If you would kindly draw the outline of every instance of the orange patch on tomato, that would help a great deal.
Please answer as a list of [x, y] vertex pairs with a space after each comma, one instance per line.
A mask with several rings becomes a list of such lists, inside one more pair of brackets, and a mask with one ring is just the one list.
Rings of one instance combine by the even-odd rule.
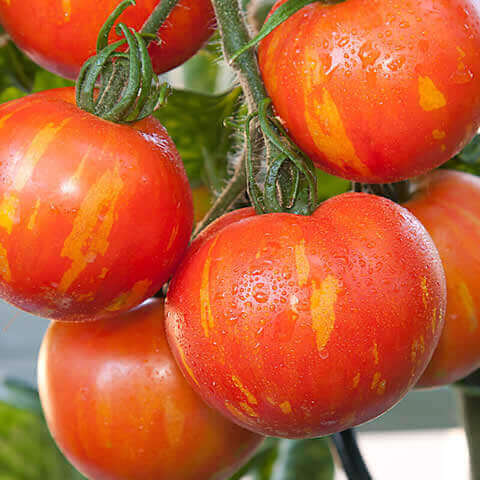
[[353, 379], [353, 387], [354, 389], [358, 387], [360, 381], [361, 375], [360, 373], [357, 373]]
[[214, 320], [210, 300], [210, 285], [209, 281], [210, 277], [211, 259], [211, 253], [216, 244], [218, 236], [212, 243], [208, 251], [201, 278], [200, 297], [201, 324], [203, 328], [205, 336], [209, 338], [209, 330], [214, 327]]
[[446, 132], [442, 130], [436, 129], [432, 131], [432, 137], [436, 140], [440, 140], [446, 137]]
[[20, 201], [18, 197], [6, 191], [0, 204], [0, 227], [3, 227], [9, 235], [12, 231], [14, 224], [19, 222], [19, 218], [17, 216], [18, 208]]
[[67, 118], [58, 125], [56, 127], [54, 123], [49, 123], [40, 130], [35, 136], [25, 154], [21, 159], [14, 179], [13, 188], [17, 191], [21, 191], [33, 174], [35, 167], [59, 132], [70, 120]]
[[231, 378], [235, 386], [244, 394], [247, 399], [248, 403], [252, 404], [257, 406], [258, 402], [256, 398], [243, 384], [237, 376], [233, 375]]
[[178, 234], [179, 230], [179, 224], [177, 223], [174, 227], [172, 231], [166, 248], [167, 252], [169, 251], [173, 244]]
[[104, 279], [106, 276], [109, 270], [109, 269], [104, 267], [101, 272], [99, 276], [100, 279]]
[[316, 146], [326, 157], [331, 162], [343, 168], [347, 166], [364, 175], [370, 175], [370, 170], [359, 158], [351, 141], [348, 136], [338, 109], [327, 89], [323, 88], [321, 101], [307, 88], [305, 92], [305, 119], [309, 133]]
[[135, 283], [130, 291], [123, 293], [116, 298], [105, 310], [111, 312], [123, 310], [128, 310], [139, 304], [145, 297], [148, 290], [152, 284], [151, 280], [146, 279]]
[[352, 425], [354, 422], [357, 416], [356, 412], [355, 411], [346, 415], [339, 420], [340, 425], [347, 426]]
[[295, 254], [296, 268], [298, 280], [298, 285], [301, 287], [305, 286], [308, 280], [309, 275], [310, 271], [310, 264], [306, 255], [305, 250], [305, 240], [302, 240], [301, 243], [295, 246]]
[[[323, 84], [327, 78], [324, 66], [320, 60], [316, 49], [313, 45], [309, 44], [305, 47], [304, 59], [305, 65], [308, 70], [308, 75], [305, 75], [305, 81], [309, 83], [307, 83], [307, 88], [311, 91], [315, 86]], [[277, 37], [281, 37], [281, 35], [277, 35]]]
[[72, 9], [71, 0], [62, 0], [62, 8], [65, 22], [69, 22], [71, 18]]
[[468, 317], [470, 323], [469, 328], [470, 332], [475, 331], [478, 327], [478, 320], [474, 300], [468, 287], [465, 282], [459, 282], [457, 285], [457, 291]]
[[79, 302], [90, 302], [94, 300], [95, 298], [95, 293], [93, 292], [89, 292], [85, 294], [83, 294], [75, 295], [75, 300]]
[[177, 344], [177, 348], [183, 365], [188, 374], [195, 383], [199, 386], [199, 383], [193, 372], [191, 368], [188, 364], [186, 360], [185, 354], [182, 348]]
[[419, 103], [421, 107], [424, 111], [431, 111], [439, 109], [446, 106], [447, 102], [445, 97], [443, 93], [438, 89], [430, 77], [426, 76], [418, 76], [418, 83]]
[[425, 308], [429, 307], [428, 306], [428, 301], [429, 293], [427, 285], [427, 279], [425, 276], [421, 278], [422, 300]]
[[437, 317], [437, 310], [436, 306], [433, 310], [432, 319], [432, 332], [434, 335], [436, 328], [437, 320], [436, 315]]
[[385, 379], [381, 379], [381, 374], [380, 372], [376, 372], [372, 380], [371, 386], [371, 390], [376, 390], [376, 391], [378, 395], [382, 395], [385, 393], [387, 381]]
[[284, 401], [284, 402], [279, 405], [279, 406], [283, 413], [287, 415], [292, 413], [292, 409], [291, 405], [289, 401]]
[[7, 250], [5, 248], [1, 243], [0, 245], [0, 275], [5, 282], [10, 282], [12, 278], [11, 272], [8, 260]]
[[104, 255], [109, 247], [108, 239], [115, 219], [115, 209], [119, 195], [124, 185], [119, 173], [118, 164], [114, 170], [107, 170], [95, 184], [88, 191], [75, 218], [72, 231], [65, 241], [60, 256], [72, 259], [72, 264], [62, 277], [58, 290], [64, 294], [89, 263], [93, 262], [98, 254]]
[[244, 414], [236, 407], [227, 401], [225, 401], [225, 406], [232, 414], [233, 415], [243, 421], [247, 419], [246, 418]]
[[[55, 138], [59, 131], [68, 123], [70, 119], [66, 119], [57, 126], [53, 123], [49, 123], [38, 132], [28, 147], [26, 152], [18, 162], [18, 167], [14, 176], [12, 188], [17, 192], [21, 192], [32, 176], [35, 168], [49, 146]], [[17, 212], [19, 201], [11, 192], [5, 192], [0, 207], [0, 226], [6, 229], [10, 235], [14, 224], [17, 219]]]
[[[277, 62], [266, 62], [267, 67], [266, 67], [264, 72], [263, 77], [268, 80], [269, 87], [269, 91], [272, 92], [276, 90], [278, 82], [277, 68], [278, 66]], [[265, 56], [267, 58], [274, 58], [278, 56], [279, 52], [277, 52], [279, 44], [282, 39], [282, 35], [271, 35], [269, 41], [270, 41], [267, 52]]]
[[176, 446], [181, 444], [186, 422], [185, 411], [177, 406], [177, 402], [172, 397], [167, 396], [162, 399], [164, 407], [164, 419], [165, 429], [168, 441], [171, 446]]
[[40, 203], [40, 199], [37, 199], [32, 215], [30, 217], [27, 227], [28, 230], [33, 231], [34, 227], [35, 227], [36, 220], [41, 202]]
[[244, 402], [240, 402], [239, 404], [242, 409], [251, 417], [258, 417], [258, 414], [253, 410], [251, 406]]
[[316, 335], [316, 342], [318, 351], [321, 352], [325, 347], [334, 328], [335, 322], [335, 306], [340, 288], [340, 284], [337, 278], [329, 274], [321, 283], [317, 289], [316, 283], [312, 281], [312, 292], [311, 296], [310, 309], [312, 320], [312, 328]]

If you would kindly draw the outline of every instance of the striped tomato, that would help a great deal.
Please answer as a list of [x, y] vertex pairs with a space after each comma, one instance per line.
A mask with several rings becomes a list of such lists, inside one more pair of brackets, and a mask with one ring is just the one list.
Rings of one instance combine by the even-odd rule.
[[[119, 4], [121, 0], [9, 0], [0, 2], [0, 22], [18, 46], [23, 50], [36, 62], [48, 70], [68, 78], [76, 78], [82, 65], [95, 51], [97, 36], [103, 24], [111, 13]], [[172, 12], [159, 32], [159, 42], [153, 42], [149, 49], [155, 73], [163, 73], [183, 63], [194, 54], [208, 39], [215, 29], [215, 16], [210, 0], [181, 0]], [[136, 6], [128, 8], [119, 19], [130, 27], [140, 29], [160, 0], [136, 0]], [[112, 34], [111, 41], [119, 38]]]
[[442, 330], [446, 295], [443, 269], [433, 242], [421, 224], [405, 209], [386, 199], [366, 194], [344, 194], [327, 201], [310, 217], [282, 214], [255, 215], [252, 209], [239, 210], [223, 217], [196, 239], [173, 278], [167, 297], [167, 335], [178, 362], [191, 384], [208, 403], [242, 426], [258, 433], [284, 437], [314, 437], [328, 434], [369, 420], [391, 407], [415, 384], [428, 363]]
[[[333, 5], [315, 2], [303, 8], [264, 39], [259, 48], [259, 61], [266, 87], [277, 112], [295, 141], [310, 156], [317, 166], [332, 174], [367, 183], [387, 183], [409, 178], [426, 172], [448, 160], [472, 138], [480, 123], [480, 11], [479, 1], [469, 0], [349, 0]], [[286, 0], [279, 0], [274, 8], [284, 4]]]
[[430, 363], [417, 385], [422, 388], [449, 384], [460, 379], [480, 367], [480, 327], [479, 323], [480, 307], [480, 257], [478, 247], [480, 243], [480, 179], [470, 174], [444, 170], [434, 172], [423, 179], [417, 192], [405, 205], [422, 223], [431, 235], [437, 247], [444, 266], [447, 284], [447, 306], [444, 329], [437, 348]]
[[64, 320], [79, 320], [114, 314], [131, 308], [156, 292], [172, 273], [188, 243], [193, 221], [193, 210], [190, 190], [181, 161], [174, 145], [166, 132], [156, 119], [148, 118], [129, 127], [107, 122], [75, 107], [73, 89], [67, 88], [40, 93], [2, 105], [0, 109], [0, 296], [24, 310], [41, 316]]
[[176, 365], [165, 338], [163, 301], [156, 299], [146, 302], [138, 308], [111, 319], [79, 324], [52, 323], [45, 336], [39, 358], [39, 391], [49, 429], [61, 449], [70, 461], [91, 480], [226, 480], [254, 451], [264, 439], [231, 423], [217, 412], [207, 407], [188, 385]]

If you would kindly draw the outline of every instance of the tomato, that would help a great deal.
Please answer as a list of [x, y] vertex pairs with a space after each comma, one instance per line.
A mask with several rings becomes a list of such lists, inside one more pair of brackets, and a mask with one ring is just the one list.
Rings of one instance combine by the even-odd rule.
[[312, 217], [283, 214], [255, 215], [250, 208], [223, 217], [194, 242], [172, 280], [167, 297], [167, 336], [178, 363], [194, 389], [212, 406], [240, 425], [258, 433], [283, 437], [314, 437], [329, 434], [372, 419], [396, 403], [417, 381], [429, 361], [442, 329], [446, 296], [445, 278], [437, 251], [427, 232], [408, 211], [388, 200], [371, 195], [351, 193], [338, 196], [322, 204]]
[[164, 324], [163, 300], [151, 300], [134, 310], [111, 319], [79, 324], [52, 323], [44, 338], [39, 359], [39, 391], [48, 426], [60, 448], [77, 469], [90, 478], [97, 480], [194, 480], [226, 479], [245, 461], [261, 442], [262, 438], [238, 427], [204, 404], [189, 386], [176, 366], [165, 337]]
[[190, 188], [176, 148], [159, 122], [151, 117], [130, 126], [117, 125], [80, 110], [74, 105], [74, 89], [67, 88], [40, 93], [0, 106], [0, 296], [22, 309], [41, 316], [64, 320], [81, 320], [116, 314], [121, 311], [130, 309], [158, 291], [173, 272], [188, 245], [193, 223], [193, 209]]
[[[471, 139], [480, 124], [480, 16], [479, 3], [472, 0], [403, 0], [350, 0], [334, 5], [325, 5], [320, 2], [312, 3], [295, 14], [262, 41], [259, 50], [259, 61], [265, 85], [277, 112], [294, 140], [312, 159], [318, 167], [330, 173], [352, 180], [369, 183], [384, 183], [398, 181], [424, 173], [447, 161]], [[286, 1], [279, 0], [274, 9]]]
[[405, 205], [422, 223], [430, 233], [438, 249], [445, 270], [447, 285], [447, 306], [444, 329], [437, 348], [429, 365], [417, 385], [423, 387], [445, 385], [458, 380], [480, 367], [480, 330], [477, 317], [480, 313], [480, 257], [478, 251], [480, 240], [480, 179], [469, 174], [451, 171], [436, 171], [425, 178], [418, 192]]
[[[0, 21], [15, 43], [37, 63], [48, 70], [68, 78], [76, 78], [83, 63], [95, 53], [97, 36], [103, 24], [111, 13], [119, 4], [121, 0], [28, 0], [9, 0], [0, 2]], [[215, 16], [210, 0], [181, 0], [171, 13], [166, 22], [159, 31], [160, 43], [152, 43], [149, 48], [155, 73], [163, 73], [181, 64], [197, 52], [200, 47], [208, 40], [215, 28]], [[136, 0], [137, 5], [126, 10], [119, 19], [130, 27], [140, 29], [160, 0]], [[118, 39], [116, 35], [112, 34], [111, 41]]]

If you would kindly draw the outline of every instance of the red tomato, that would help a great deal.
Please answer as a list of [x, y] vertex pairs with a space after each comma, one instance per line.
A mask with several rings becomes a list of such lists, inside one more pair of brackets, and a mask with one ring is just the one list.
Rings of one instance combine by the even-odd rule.
[[429, 365], [417, 385], [421, 387], [429, 387], [449, 384], [466, 376], [480, 366], [480, 332], [478, 315], [480, 314], [480, 256], [477, 248], [480, 243], [480, 179], [469, 174], [450, 171], [436, 171], [426, 177], [416, 195], [405, 205], [422, 223], [430, 233], [437, 247], [444, 266], [447, 283], [447, 306], [444, 329], [437, 348]]
[[[119, 4], [120, 0], [9, 0], [0, 2], [0, 21], [15, 43], [37, 63], [48, 70], [68, 78], [76, 78], [83, 63], [95, 53], [97, 36], [103, 24], [111, 13]], [[210, 0], [181, 0], [159, 31], [160, 44], [152, 43], [149, 48], [155, 73], [163, 73], [181, 64], [197, 52], [215, 30], [215, 16]], [[126, 10], [119, 19], [130, 27], [140, 29], [160, 0], [136, 0], [137, 5]], [[118, 39], [113, 33], [111, 41]]]
[[176, 148], [163, 127], [152, 116], [131, 126], [117, 125], [82, 111], [74, 105], [74, 89], [67, 88], [40, 93], [0, 106], [0, 296], [22, 309], [44, 317], [65, 320], [81, 320], [115, 314], [133, 307], [154, 294], [172, 274], [187, 246], [193, 223], [193, 210], [190, 188]]
[[238, 427], [204, 404], [188, 385], [176, 365], [165, 338], [164, 327], [163, 301], [151, 300], [133, 311], [121, 314], [116, 318], [91, 323], [75, 324], [52, 323], [45, 337], [39, 357], [39, 390], [48, 426], [59, 446], [73, 465], [90, 478], [97, 480], [209, 480], [213, 477], [217, 480], [228, 478], [250, 455], [261, 442], [262, 438]]
[[[478, 2], [471, 0], [373, 0], [349, 0], [336, 5], [325, 5], [320, 2], [310, 4], [290, 18], [260, 44], [259, 57], [263, 78], [276, 110], [295, 141], [312, 159], [318, 167], [330, 173], [353, 180], [370, 183], [383, 183], [397, 181], [424, 173], [447, 161], [471, 139], [480, 123], [480, 22]], [[279, 0], [274, 9], [286, 2]]]
[[444, 275], [438, 253], [424, 228], [408, 211], [386, 199], [364, 194], [343, 194], [323, 203], [312, 217], [284, 214], [254, 215], [251, 209], [227, 215], [196, 240], [172, 280], [166, 304], [168, 338], [180, 366], [192, 385], [209, 404], [240, 425], [258, 433], [284, 437], [314, 437], [329, 434], [372, 419], [392, 406], [415, 384], [428, 363], [442, 329], [446, 295]]

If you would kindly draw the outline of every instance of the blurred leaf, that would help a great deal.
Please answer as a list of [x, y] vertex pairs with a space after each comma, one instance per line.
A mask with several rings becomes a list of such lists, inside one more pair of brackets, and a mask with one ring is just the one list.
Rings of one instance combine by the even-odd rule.
[[480, 135], [476, 135], [473, 139], [461, 152], [441, 167], [444, 168], [458, 170], [474, 174], [480, 176]]
[[[8, 380], [6, 386], [8, 403], [0, 400], [0, 480], [80, 480], [85, 479], [65, 459], [54, 443], [49, 433], [42, 414], [38, 398], [38, 392], [30, 386], [16, 380]], [[18, 402], [18, 406], [12, 404]]]
[[247, 477], [256, 480], [269, 480], [275, 460], [277, 459], [278, 453], [278, 447], [280, 440], [272, 438], [267, 438], [248, 463], [241, 468], [230, 480], [242, 480]]
[[192, 183], [208, 176], [216, 177], [209, 182], [217, 183], [226, 176], [227, 168], [227, 154], [232, 147], [234, 130], [232, 126], [224, 126], [224, 120], [234, 115], [239, 107], [240, 88], [236, 88], [226, 93], [219, 95], [210, 95], [176, 89], [169, 98], [166, 106], [155, 112], [155, 116], [161, 121], [174, 141], [179, 151], [190, 179]]
[[270, 480], [332, 480], [334, 475], [334, 463], [329, 449], [327, 440], [324, 438], [301, 440], [282, 440], [279, 445], [278, 452], [278, 459], [275, 464], [273, 470]]
[[336, 195], [346, 192], [351, 189], [351, 182], [342, 178], [331, 175], [324, 172], [322, 170], [316, 169], [317, 178], [317, 182], [318, 196], [321, 202], [325, 200]]
[[0, 400], [12, 406], [20, 409], [27, 410], [42, 416], [43, 414], [40, 402], [38, 391], [30, 385], [20, 380], [7, 378], [3, 383], [3, 388], [0, 392]]
[[223, 59], [218, 31], [210, 40], [208, 44], [182, 66], [184, 85], [185, 89], [196, 91], [201, 93], [214, 94], [219, 86], [219, 76], [221, 73], [220, 61]]
[[44, 91], [42, 90], [74, 85], [74, 82], [59, 77], [39, 67], [17, 48], [0, 26], [0, 103], [2, 103], [19, 98], [33, 92]]

